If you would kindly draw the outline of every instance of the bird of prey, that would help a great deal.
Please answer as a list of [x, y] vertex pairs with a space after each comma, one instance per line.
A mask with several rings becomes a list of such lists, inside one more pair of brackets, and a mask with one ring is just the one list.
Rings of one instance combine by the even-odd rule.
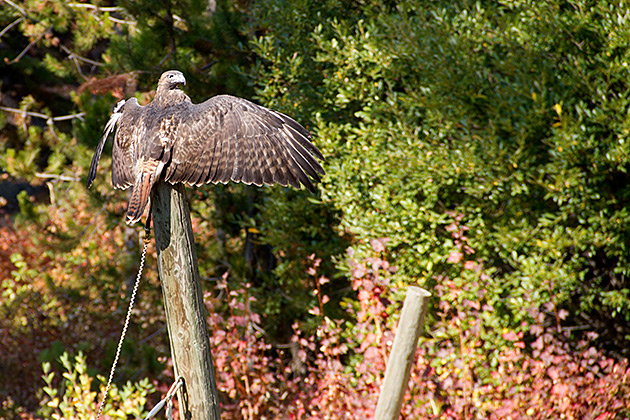
[[105, 143], [110, 133], [116, 128], [112, 156], [112, 183], [117, 188], [126, 189], [133, 186], [125, 221], [132, 225], [141, 218], [149, 201], [153, 185], [161, 179], [172, 184], [180, 183], [197, 186], [208, 183], [242, 182], [246, 184], [277, 184], [299, 188], [303, 185], [311, 191], [315, 190], [311, 179], [319, 183], [324, 171], [316, 159], [324, 160], [323, 154], [309, 141], [310, 135], [306, 129], [288, 116], [237, 97], [226, 95], [215, 96], [202, 103], [194, 104], [179, 87], [187, 82], [180, 71], [172, 70], [161, 74], [154, 100], [146, 106], [139, 105], [136, 97], [119, 102], [108, 121], [91, 163], [87, 184], [89, 189], [95, 178], [97, 166]]

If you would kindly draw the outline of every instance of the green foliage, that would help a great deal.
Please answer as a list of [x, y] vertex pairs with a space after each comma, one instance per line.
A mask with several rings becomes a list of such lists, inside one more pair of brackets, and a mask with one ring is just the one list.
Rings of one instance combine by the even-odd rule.
[[[93, 189], [86, 192], [83, 182], [102, 129], [116, 100], [133, 95], [146, 104], [160, 72], [175, 67], [187, 73], [187, 93], [197, 102], [220, 92], [245, 96], [292, 116], [308, 128], [327, 159], [319, 193], [237, 185], [208, 187], [190, 192], [201, 274], [207, 288], [229, 273], [230, 291], [247, 291], [246, 312], [259, 331], [252, 349], [267, 356], [298, 335], [308, 338], [311, 364], [326, 371], [325, 388], [342, 382], [360, 400], [373, 383], [361, 376], [374, 355], [359, 345], [335, 354], [339, 336], [351, 339], [373, 331], [364, 303], [375, 305], [388, 331], [405, 287], [418, 283], [437, 293], [429, 313], [430, 367], [443, 386], [414, 409], [444, 417], [473, 410], [474, 401], [463, 398], [459, 385], [489, 387], [482, 414], [511, 398], [511, 390], [494, 383], [497, 369], [526, 372], [527, 382], [505, 382], [549, 400], [549, 413], [563, 412], [565, 385], [597, 392], [588, 370], [572, 370], [570, 359], [585, 349], [581, 330], [602, 353], [627, 355], [630, 326], [629, 239], [629, 81], [630, 8], [622, 1], [397, 1], [323, 2], [266, 0], [209, 3], [195, 0], [74, 3], [24, 0], [0, 7], [2, 105], [13, 110], [0, 114], [0, 183], [29, 185], [7, 199], [0, 228], [0, 328], [8, 334], [0, 343], [6, 366], [25, 366], [21, 375], [0, 373], [9, 380], [0, 396], [9, 401], [18, 379], [31, 385], [22, 395], [33, 395], [34, 368], [63, 351], [84, 348], [96, 370], [107, 371], [119, 329], [126, 294], [125, 281], [135, 273], [139, 251], [137, 232], [123, 225], [126, 195], [108, 184], [111, 159], [106, 148]], [[141, 373], [166, 382], [162, 367], [169, 348], [164, 335], [140, 346], [132, 331], [125, 377]], [[137, 333], [159, 330], [163, 321], [156, 275], [149, 267], [147, 276], [152, 284], [139, 301]], [[359, 285], [355, 296], [349, 280], [363, 277], [350, 262], [383, 260], [391, 266], [382, 295]], [[551, 395], [534, 384], [548, 381], [545, 371], [559, 366], [576, 377], [555, 376], [560, 385]], [[251, 375], [272, 378], [274, 393], [283, 369], [264, 366]], [[219, 314], [234, 314], [230, 303], [217, 299], [211, 307]], [[319, 351], [314, 336], [321, 333], [335, 346]], [[606, 370], [610, 390], [626, 379]], [[259, 389], [257, 404], [267, 405], [266, 394]], [[290, 385], [302, 389], [298, 370]], [[33, 411], [33, 400], [17, 402]], [[376, 251], [375, 237], [388, 244]], [[338, 319], [325, 329], [321, 320]], [[517, 402], [529, 394], [525, 391], [510, 401]], [[350, 396], [339, 403], [353, 405]]]
[[[68, 354], [64, 352], [59, 359], [63, 370], [61, 383], [56, 386], [55, 374], [49, 362], [43, 363], [43, 373], [42, 378], [46, 384], [43, 388], [45, 396], [41, 403], [41, 414], [47, 418], [56, 419], [79, 419], [86, 420], [95, 418], [99, 403], [104, 391], [105, 385], [102, 385], [99, 393], [91, 391], [93, 378], [89, 376], [86, 358], [82, 353], [77, 354], [73, 362]], [[154, 386], [146, 378], [136, 383], [129, 382], [121, 388], [112, 384], [109, 398], [103, 408], [102, 415], [114, 419], [142, 418], [150, 411], [144, 408], [147, 403], [147, 396], [155, 391]], [[101, 382], [106, 381], [105, 377], [100, 376]]]
[[[462, 276], [459, 261], [482, 261], [484, 276], [490, 277], [488, 298], [499, 305], [498, 316], [515, 325], [528, 316], [521, 310], [524, 300], [567, 308], [593, 326], [605, 328], [607, 323], [628, 335], [629, 306], [624, 290], [628, 289], [628, 193], [627, 111], [630, 100], [625, 86], [628, 79], [628, 8], [613, 2], [584, 3], [539, 2], [534, 5], [514, 3], [432, 2], [405, 1], [391, 7], [375, 2], [364, 5], [361, 15], [338, 16], [331, 6], [297, 4], [285, 12], [295, 18], [290, 22], [275, 18], [278, 1], [258, 2], [258, 21], [269, 30], [253, 44], [255, 52], [264, 59], [255, 68], [258, 93], [265, 102], [284, 107], [298, 97], [311, 110], [318, 143], [329, 157], [322, 199], [342, 211], [340, 228], [354, 235], [358, 252], [366, 249], [369, 238], [388, 236], [394, 264], [398, 265], [397, 280], [407, 284], [419, 280], [430, 287], [441, 278]], [[456, 220], [468, 228], [471, 250], [460, 250], [447, 227]], [[289, 30], [289, 26], [314, 28], [301, 38]], [[306, 65], [294, 70], [294, 57], [299, 54]], [[613, 338], [623, 348], [624, 335]], [[296, 46], [309, 45], [308, 51]]]

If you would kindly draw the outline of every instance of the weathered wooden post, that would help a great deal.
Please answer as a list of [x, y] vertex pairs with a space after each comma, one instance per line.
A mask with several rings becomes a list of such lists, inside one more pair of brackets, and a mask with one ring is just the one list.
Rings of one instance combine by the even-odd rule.
[[190, 420], [220, 420], [218, 396], [206, 318], [206, 313], [200, 281], [195, 247], [188, 205], [185, 196], [185, 187], [180, 184], [174, 186], [160, 181], [154, 188], [152, 203], [152, 211], [158, 260], [158, 267], [163, 293], [168, 331], [176, 378], [180, 376], [184, 378], [184, 385], [178, 393], [180, 408], [180, 418]]
[[407, 292], [393, 345], [387, 365], [384, 380], [375, 413], [375, 420], [395, 420], [399, 418], [403, 399], [409, 380], [411, 367], [415, 358], [415, 352], [420, 334], [423, 327], [429, 298], [431, 294], [427, 291], [418, 287], [410, 286]]

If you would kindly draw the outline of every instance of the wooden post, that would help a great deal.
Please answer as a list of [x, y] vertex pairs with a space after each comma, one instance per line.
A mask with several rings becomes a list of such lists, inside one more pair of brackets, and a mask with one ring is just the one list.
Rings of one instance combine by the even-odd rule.
[[199, 277], [196, 253], [189, 211], [185, 196], [185, 189], [183, 185], [172, 186], [160, 181], [154, 188], [152, 199], [152, 211], [158, 260], [158, 267], [163, 293], [168, 331], [176, 378], [182, 375], [184, 383], [178, 394], [180, 409], [180, 418], [190, 420], [219, 420], [220, 416], [214, 369], [210, 348], [205, 309]]
[[415, 352], [420, 334], [422, 330], [428, 304], [428, 299], [431, 295], [428, 291], [411, 285], [408, 289], [390, 356], [387, 365], [384, 380], [375, 413], [375, 420], [395, 420], [399, 418], [403, 399], [409, 380], [411, 367], [415, 358]]

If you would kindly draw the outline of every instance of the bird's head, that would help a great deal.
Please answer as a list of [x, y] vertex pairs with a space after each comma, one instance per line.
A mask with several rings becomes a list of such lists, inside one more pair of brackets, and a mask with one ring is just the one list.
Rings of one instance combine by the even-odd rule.
[[180, 84], [186, 85], [186, 80], [183, 73], [179, 71], [175, 70], [169, 70], [171, 71], [164, 72], [161, 76], [158, 83], [158, 92], [166, 91], [178, 88]]

